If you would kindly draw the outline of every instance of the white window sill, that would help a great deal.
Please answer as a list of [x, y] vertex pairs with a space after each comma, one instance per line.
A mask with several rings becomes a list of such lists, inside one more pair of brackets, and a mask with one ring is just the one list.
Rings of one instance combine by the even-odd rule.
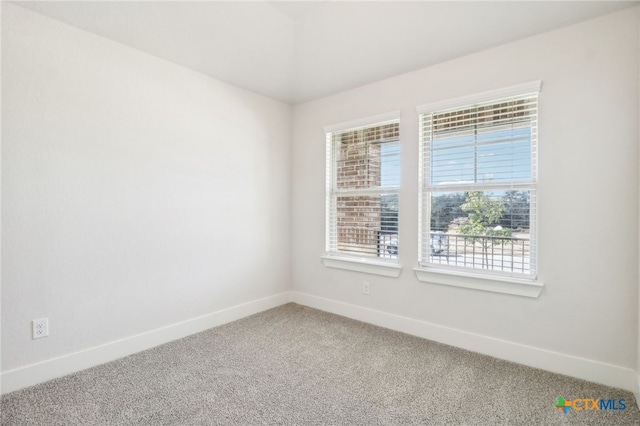
[[424, 282], [467, 288], [478, 290], [501, 293], [521, 296], [535, 298], [539, 296], [544, 286], [541, 282], [530, 280], [505, 277], [487, 276], [476, 274], [428, 268], [414, 268], [418, 280]]
[[321, 257], [323, 264], [327, 267], [353, 271], [385, 276], [392, 277], [399, 277], [402, 267], [397, 264], [382, 262], [377, 262], [372, 260], [357, 258], [349, 258], [325, 255]]

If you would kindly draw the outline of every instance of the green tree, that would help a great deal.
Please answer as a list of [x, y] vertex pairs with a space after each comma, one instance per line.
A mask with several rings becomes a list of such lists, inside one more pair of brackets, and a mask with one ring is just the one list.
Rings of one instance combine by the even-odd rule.
[[455, 192], [451, 193], [446, 193], [431, 197], [431, 230], [434, 230], [446, 232], [450, 223], [456, 218], [466, 215], [459, 207], [465, 202], [467, 194], [463, 192]]
[[503, 199], [492, 199], [482, 191], [470, 191], [465, 202], [459, 207], [468, 214], [469, 222], [460, 226], [459, 232], [469, 236], [465, 239], [468, 244], [474, 244], [479, 242], [482, 248], [483, 267], [489, 267], [488, 250], [491, 245], [501, 244], [501, 240], [485, 237], [508, 237], [512, 235], [512, 230], [508, 228], [503, 228], [500, 224], [505, 208]]
[[381, 196], [381, 230], [383, 231], [397, 233], [398, 231], [398, 194], [386, 194]]
[[510, 190], [505, 192], [503, 197], [505, 210], [500, 225], [513, 229], [518, 228], [528, 230], [529, 228], [529, 217], [530, 193], [526, 190]]

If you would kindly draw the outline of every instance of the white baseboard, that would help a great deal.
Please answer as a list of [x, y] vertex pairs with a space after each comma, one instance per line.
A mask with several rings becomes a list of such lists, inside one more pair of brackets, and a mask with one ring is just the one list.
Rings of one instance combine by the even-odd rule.
[[4, 372], [0, 375], [1, 393], [7, 393], [108, 362], [193, 334], [261, 312], [291, 302], [291, 294], [289, 291], [235, 306], [136, 335], [59, 357]]
[[292, 292], [292, 301], [296, 303], [386, 328], [446, 344], [521, 364], [634, 392], [638, 395], [636, 388], [638, 386], [636, 372], [632, 369], [516, 343], [397, 315], [299, 292]]
[[414, 319], [298, 292], [285, 292], [228, 308], [195, 318], [70, 354], [4, 372], [0, 375], [1, 393], [7, 393], [111, 361], [184, 337], [282, 305], [292, 301], [296, 303], [368, 323], [518, 363], [610, 386], [632, 391], [640, 405], [640, 378], [633, 369], [613, 365], [507, 341]]

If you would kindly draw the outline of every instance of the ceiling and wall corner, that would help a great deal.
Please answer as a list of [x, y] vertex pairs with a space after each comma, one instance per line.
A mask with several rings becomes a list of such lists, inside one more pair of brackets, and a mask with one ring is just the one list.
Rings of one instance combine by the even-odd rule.
[[[214, 326], [222, 318], [226, 321], [285, 303], [290, 285], [290, 233], [289, 202], [292, 106], [229, 84], [13, 4], [2, 4], [2, 243], [2, 393], [85, 368]], [[35, 318], [49, 318], [50, 336], [32, 341], [29, 326]]]
[[[637, 170], [638, 155], [629, 142], [631, 119], [625, 119], [617, 137], [606, 131], [602, 116], [627, 117], [637, 103], [612, 76], [628, 82], [628, 42], [618, 28], [629, 32], [627, 12], [569, 29], [564, 26], [637, 4], [629, 2], [599, 2], [441, 3], [249, 2], [17, 2], [3, 7], [3, 79], [3, 121], [3, 279], [3, 370], [36, 365], [48, 370], [48, 362], [94, 346], [102, 349], [114, 341], [259, 298], [293, 290], [351, 306], [359, 303], [352, 277], [323, 270], [314, 251], [323, 249], [324, 166], [322, 125], [399, 108], [410, 118], [418, 103], [462, 95], [541, 76], [550, 83], [545, 95], [556, 112], [574, 104], [590, 115], [570, 114], [569, 120], [547, 120], [543, 130], [556, 137], [545, 153], [547, 172], [557, 175], [546, 207], [556, 204], [576, 213], [547, 228], [580, 239], [583, 244], [617, 235], [590, 228], [587, 235], [565, 222], [577, 216], [581, 223], [605, 223], [605, 211], [590, 211], [591, 194], [583, 188], [575, 204], [561, 190], [574, 182], [571, 170], [593, 179], [583, 165], [605, 165], [605, 180], [596, 182], [601, 197], [617, 201], [615, 194], [637, 197], [639, 191], [626, 185]], [[603, 364], [612, 364], [625, 374], [633, 369], [637, 299], [600, 292], [604, 285], [628, 295], [639, 254], [630, 249], [617, 254], [579, 251], [595, 269], [598, 256], [605, 256], [613, 270], [570, 271], [548, 266], [546, 273], [564, 284], [542, 294], [542, 304], [500, 303], [504, 299], [419, 284], [407, 273], [397, 282], [371, 280], [370, 308], [564, 354], [577, 354]], [[410, 240], [417, 222], [413, 195], [416, 160], [407, 155], [403, 204], [405, 242]], [[24, 325], [47, 309], [56, 338], [38, 340], [39, 352], [23, 332]], [[592, 337], [580, 321], [599, 306], [608, 316], [596, 325], [604, 331]], [[591, 140], [594, 146], [568, 167], [569, 147]], [[603, 113], [585, 98], [591, 94], [609, 99], [607, 89], [618, 84]], [[417, 126], [404, 119], [407, 144], [417, 142]], [[571, 340], [556, 336], [557, 325], [566, 321], [573, 332]], [[621, 144], [621, 150], [608, 150], [597, 142], [609, 137]], [[639, 248], [628, 232], [615, 247]], [[620, 209], [621, 223], [635, 222], [632, 210]], [[603, 60], [585, 54], [592, 39]], [[597, 134], [577, 126], [593, 121]], [[403, 255], [409, 264], [415, 259], [409, 246]], [[561, 137], [568, 130], [579, 131], [580, 137]], [[261, 211], [259, 222], [246, 212]], [[557, 33], [528, 37], [561, 27]], [[460, 78], [473, 69], [474, 78]], [[595, 83], [582, 90], [581, 81]], [[281, 211], [293, 199], [292, 210]], [[577, 254], [569, 261], [582, 264]]]
[[354, 1], [238, 1], [182, 2], [178, 1], [113, 2], [22, 1], [16, 4], [235, 85], [287, 103], [298, 104], [439, 63], [475, 52], [548, 31], [637, 4], [629, 1], [570, 2], [542, 2]]
[[[294, 291], [301, 303], [353, 318], [506, 359], [631, 390], [635, 381], [638, 302], [638, 135], [639, 7], [635, 7], [451, 60], [294, 107], [292, 179], [292, 260]], [[546, 286], [537, 300], [418, 282], [411, 268], [418, 260], [418, 177], [419, 125], [415, 106], [493, 90], [538, 79], [544, 83], [540, 94], [538, 215], [539, 263], [538, 277]], [[319, 261], [325, 246], [325, 175], [323, 126], [396, 110], [401, 114], [402, 177], [399, 216], [399, 262], [404, 268], [399, 278], [388, 278], [326, 268]], [[362, 296], [362, 281], [370, 283], [368, 296]], [[509, 349], [500, 346], [509, 341]], [[615, 246], [615, 250], [598, 249]], [[564, 334], [555, 333], [560, 326]]]

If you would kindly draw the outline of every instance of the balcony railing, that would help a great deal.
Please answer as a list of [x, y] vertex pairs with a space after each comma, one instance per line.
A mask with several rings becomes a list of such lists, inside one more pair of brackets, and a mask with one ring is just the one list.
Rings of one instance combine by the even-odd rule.
[[[530, 242], [529, 238], [455, 234], [447, 234], [436, 232], [431, 232], [430, 241], [429, 263], [477, 269], [481, 269], [522, 274], [529, 274], [531, 270], [530, 255]], [[378, 231], [377, 244], [377, 257], [381, 258], [398, 259], [398, 237], [397, 233]]]
[[397, 232], [378, 231], [377, 253], [380, 258], [394, 259], [398, 259], [398, 236]]
[[484, 269], [514, 273], [530, 274], [530, 242], [528, 238], [454, 234], [448, 234], [432, 232], [430, 236], [430, 246], [429, 263], [480, 269]]

